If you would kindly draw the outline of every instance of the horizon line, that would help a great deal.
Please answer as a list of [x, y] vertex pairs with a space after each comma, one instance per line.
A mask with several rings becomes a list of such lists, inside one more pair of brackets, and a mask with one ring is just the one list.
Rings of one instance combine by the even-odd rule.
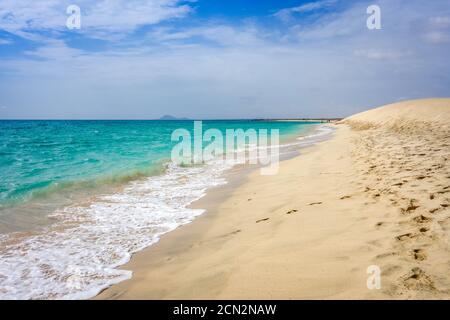
[[0, 118], [0, 121], [162, 121], [166, 122], [183, 121], [240, 121], [244, 120], [253, 121], [310, 121], [318, 120], [316, 121], [333, 120], [341, 120], [346, 117], [319, 117], [297, 118], [289, 118], [285, 117], [283, 118], [214, 118], [202, 119], [203, 118], [174, 119], [116, 119], [89, 118], [83, 119], [61, 119], [57, 118], [53, 119], [48, 119], [44, 118], [40, 119], [14, 118], [8, 119], [10, 118], [4, 119]]

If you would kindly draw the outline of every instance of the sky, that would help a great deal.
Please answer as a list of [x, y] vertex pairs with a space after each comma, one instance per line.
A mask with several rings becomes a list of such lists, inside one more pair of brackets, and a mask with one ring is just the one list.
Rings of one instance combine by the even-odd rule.
[[[321, 0], [315, 1], [273, 0], [0, 0], [0, 119], [153, 119], [166, 115], [202, 119], [328, 117], [343, 117], [384, 104], [409, 99], [450, 96], [450, 0], [370, 0]], [[370, 30], [365, 23], [370, 16], [366, 9], [371, 5], [378, 5], [381, 15], [381, 29]], [[70, 15], [66, 12], [68, 5], [78, 5], [81, 15], [80, 29], [68, 29], [66, 22]]]

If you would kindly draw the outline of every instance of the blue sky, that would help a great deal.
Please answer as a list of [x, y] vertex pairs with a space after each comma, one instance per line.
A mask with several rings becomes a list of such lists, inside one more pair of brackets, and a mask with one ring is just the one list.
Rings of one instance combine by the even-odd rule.
[[[303, 1], [243, 0], [127, 0], [1, 0], [0, 5], [0, 118], [53, 119], [143, 119], [157, 118], [165, 114], [196, 118], [327, 117], [340, 117], [390, 102], [407, 99], [450, 96], [450, 65], [447, 60], [450, 52], [450, 2], [446, 0], [423, 1], [417, 0], [352, 1], [336, 0]], [[81, 9], [81, 30], [68, 30], [66, 26], [66, 7], [76, 3]], [[367, 6], [377, 4], [381, 10], [382, 30], [370, 30], [366, 28]]]

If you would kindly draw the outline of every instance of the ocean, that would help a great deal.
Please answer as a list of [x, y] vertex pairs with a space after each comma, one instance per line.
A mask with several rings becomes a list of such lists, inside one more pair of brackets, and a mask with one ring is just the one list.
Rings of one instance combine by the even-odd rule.
[[[129, 261], [132, 254], [157, 242], [162, 235], [192, 221], [197, 216], [202, 214], [204, 210], [188, 208], [190, 204], [205, 195], [208, 188], [226, 183], [226, 173], [236, 163], [214, 159], [201, 164], [181, 165], [171, 162], [171, 152], [178, 141], [171, 141], [172, 132], [180, 128], [192, 132], [194, 121], [0, 121], [0, 299], [80, 299], [92, 297], [108, 286], [130, 278], [132, 272], [116, 268]], [[278, 129], [280, 134], [280, 154], [295, 152], [300, 146], [313, 143], [315, 138], [328, 134], [329, 129], [314, 122], [253, 121], [249, 120], [217, 121], [209, 120], [202, 123], [205, 130], [213, 128], [225, 133], [227, 129]]]

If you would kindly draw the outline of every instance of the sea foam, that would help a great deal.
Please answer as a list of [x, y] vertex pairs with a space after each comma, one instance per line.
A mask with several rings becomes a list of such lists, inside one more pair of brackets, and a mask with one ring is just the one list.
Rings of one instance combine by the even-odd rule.
[[[202, 214], [205, 210], [188, 208], [190, 204], [204, 196], [208, 188], [226, 183], [224, 172], [234, 166], [232, 161], [214, 160], [200, 166], [180, 167], [170, 163], [165, 174], [131, 182], [122, 190], [112, 194], [94, 197], [88, 204], [74, 205], [54, 212], [51, 216], [56, 222], [41, 232], [33, 234], [14, 234], [0, 236], [0, 299], [84, 299], [92, 297], [111, 285], [130, 278], [133, 272], [116, 268], [130, 260], [132, 254], [157, 242], [162, 235], [190, 222], [196, 217]], [[286, 144], [285, 147], [308, 145], [326, 137], [333, 130], [319, 125], [318, 131], [296, 142]]]
[[71, 206], [51, 214], [58, 221], [42, 233], [32, 236], [24, 236], [14, 239], [0, 239], [2, 249], [0, 253], [0, 299], [80, 299], [92, 297], [102, 289], [131, 277], [131, 271], [114, 269], [130, 260], [132, 254], [158, 241], [161, 235], [191, 221], [204, 211], [200, 209], [187, 208], [191, 203], [204, 195], [207, 188], [225, 183], [222, 173], [230, 167], [211, 163], [203, 166], [183, 168], [170, 164], [166, 174], [130, 183], [123, 191], [113, 194], [99, 197], [86, 206]]

